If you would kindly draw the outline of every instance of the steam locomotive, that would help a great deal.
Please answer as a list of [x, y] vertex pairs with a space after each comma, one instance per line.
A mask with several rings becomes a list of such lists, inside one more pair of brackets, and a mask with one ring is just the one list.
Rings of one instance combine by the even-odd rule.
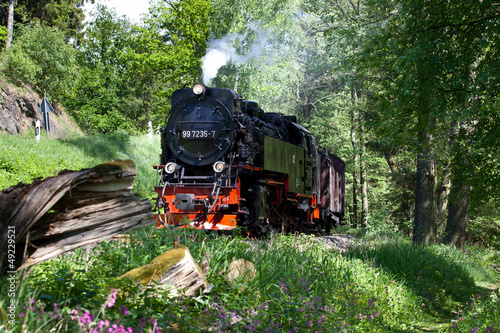
[[166, 226], [190, 226], [201, 229], [220, 230], [230, 230], [238, 226], [243, 226], [255, 233], [284, 232], [306, 232], [311, 229], [329, 232], [331, 226], [342, 221], [344, 210], [345, 164], [342, 160], [316, 145], [310, 132], [298, 124], [295, 116], [286, 116], [279, 113], [265, 113], [256, 102], [246, 101], [233, 90], [218, 88], [208, 88], [201, 84], [197, 84], [192, 88], [177, 89], [172, 96], [172, 106], [167, 126], [161, 129], [161, 164], [153, 166], [157, 171], [157, 184], [154, 191], [158, 194], [155, 218], [159, 228]]

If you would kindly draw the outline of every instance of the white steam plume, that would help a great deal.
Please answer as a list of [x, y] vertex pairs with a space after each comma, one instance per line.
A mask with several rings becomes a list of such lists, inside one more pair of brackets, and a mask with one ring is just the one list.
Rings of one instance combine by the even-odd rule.
[[206, 55], [202, 59], [203, 82], [207, 86], [213, 78], [217, 75], [219, 69], [223, 66], [227, 64], [236, 54], [236, 49], [228, 45], [228, 43], [225, 39], [230, 38], [230, 36], [220, 40], [213, 42], [211, 47], [207, 51]]
[[256, 24], [250, 24], [247, 26], [258, 33], [257, 42], [254, 43], [245, 55], [239, 55], [235, 47], [231, 46], [237, 41], [241, 44], [245, 43], [246, 35], [229, 35], [221, 39], [217, 40], [211, 42], [206, 54], [202, 59], [203, 81], [205, 85], [209, 85], [210, 81], [217, 75], [219, 69], [231, 61], [237, 64], [246, 64], [251, 58], [256, 57], [262, 54], [263, 49], [269, 46], [267, 34], [258, 30]]

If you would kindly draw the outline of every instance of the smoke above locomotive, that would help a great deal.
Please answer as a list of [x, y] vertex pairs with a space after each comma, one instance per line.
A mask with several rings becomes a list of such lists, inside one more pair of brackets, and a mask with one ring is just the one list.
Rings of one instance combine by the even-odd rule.
[[[253, 58], [261, 56], [267, 52], [266, 61], [271, 62], [273, 57], [265, 50], [272, 48], [273, 43], [270, 41], [277, 38], [269, 31], [262, 28], [260, 23], [250, 22], [246, 25], [248, 29], [246, 34], [230, 34], [220, 39], [215, 40], [211, 40], [205, 56], [202, 57], [202, 73], [203, 83], [206, 85], [210, 84], [211, 80], [217, 76], [219, 69], [230, 62], [239, 65], [246, 64]], [[243, 54], [239, 53], [235, 45], [245, 45], [245, 51]], [[247, 36], [252, 35], [253, 42], [249, 42]]]
[[209, 88], [197, 83], [193, 88], [176, 90], [172, 96], [172, 107], [167, 126], [161, 128], [162, 162], [154, 167], [158, 170], [158, 183], [155, 189], [157, 195], [157, 227], [187, 225], [202, 229], [226, 230], [242, 226], [255, 233], [282, 231], [329, 230], [332, 225], [341, 221], [344, 213], [345, 166], [342, 160], [316, 145], [312, 133], [297, 123], [296, 117], [264, 112], [256, 102], [247, 101], [232, 90], [220, 88]]

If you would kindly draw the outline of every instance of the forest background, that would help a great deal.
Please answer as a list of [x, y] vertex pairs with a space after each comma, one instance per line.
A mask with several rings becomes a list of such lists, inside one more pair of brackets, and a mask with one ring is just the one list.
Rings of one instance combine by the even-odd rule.
[[462, 247], [467, 240], [500, 249], [500, 152], [500, 114], [498, 100], [500, 89], [500, 7], [490, 0], [471, 3], [466, 1], [384, 0], [335, 0], [327, 1], [305, 0], [206, 0], [152, 1], [148, 14], [136, 25], [100, 4], [87, 24], [82, 8], [86, 1], [66, 0], [0, 0], [1, 73], [5, 79], [19, 86], [28, 85], [65, 109], [86, 134], [125, 132], [132, 134], [146, 132], [148, 120], [156, 126], [165, 126], [170, 106], [170, 95], [175, 89], [201, 81], [209, 85], [234, 89], [246, 99], [257, 101], [265, 111], [295, 115], [315, 136], [318, 143], [343, 159], [347, 166], [346, 222], [355, 227], [400, 229], [419, 243], [443, 242]]

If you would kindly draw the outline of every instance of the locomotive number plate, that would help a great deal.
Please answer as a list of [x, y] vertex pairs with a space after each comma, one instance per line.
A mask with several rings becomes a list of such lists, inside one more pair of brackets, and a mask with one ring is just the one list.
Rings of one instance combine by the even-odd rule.
[[211, 138], [215, 138], [216, 131], [202, 130], [184, 130], [182, 131], [181, 132], [181, 138], [184, 139], [196, 139]]

